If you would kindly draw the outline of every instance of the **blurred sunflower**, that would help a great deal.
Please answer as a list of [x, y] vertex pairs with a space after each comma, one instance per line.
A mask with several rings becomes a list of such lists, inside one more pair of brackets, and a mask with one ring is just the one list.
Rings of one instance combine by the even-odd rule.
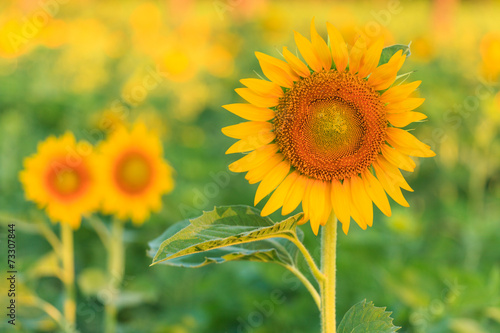
[[[91, 152], [90, 144], [86, 142], [76, 142], [72, 133], [69, 132], [59, 138], [51, 136], [43, 142], [39, 143], [36, 155], [24, 159], [24, 169], [19, 173], [20, 180], [24, 188], [26, 198], [37, 203], [40, 208], [46, 208], [47, 215], [55, 222], [68, 223], [75, 229], [79, 228], [81, 221], [81, 216], [91, 212], [99, 206], [99, 198], [96, 183], [96, 162], [95, 157]], [[80, 154], [77, 152], [88, 152], [88, 154]]]
[[24, 54], [33, 48], [33, 43], [27, 43], [27, 39], [23, 37], [22, 30], [23, 26], [21, 22], [21, 17], [19, 13], [9, 15], [5, 15], [0, 16], [0, 57], [5, 58], [15, 58], [20, 56]]
[[244, 79], [239, 81], [248, 88], [240, 88], [235, 91], [248, 102], [226, 105], [227, 110], [249, 121], [221, 129], [225, 135], [239, 140], [228, 149], [225, 154], [253, 151], [228, 167], [234, 172], [247, 172], [246, 178], [251, 184], [260, 182], [255, 198], [255, 205], [274, 190], [261, 215], [269, 215], [282, 206], [282, 215], [290, 214], [301, 202], [305, 216], [302, 222], [311, 221], [312, 229], [316, 235], [320, 225], [325, 225], [332, 211], [342, 223], [344, 233], [348, 232], [351, 216], [363, 230], [372, 225], [373, 219], [372, 201], [376, 204], [384, 214], [390, 216], [391, 210], [386, 193], [402, 206], [410, 206], [403, 196], [400, 188], [412, 191], [399, 170], [414, 171], [415, 163], [409, 156], [431, 157], [435, 155], [430, 148], [405, 130], [398, 128], [426, 118], [424, 114], [411, 111], [423, 103], [424, 99], [407, 97], [419, 86], [420, 81], [391, 87], [406, 57], [401, 50], [394, 54], [387, 63], [378, 66], [384, 42], [380, 38], [368, 47], [360, 38], [349, 51], [342, 36], [332, 24], [327, 24], [330, 48], [317, 32], [313, 21], [311, 25], [311, 42], [295, 31], [295, 41], [307, 65], [285, 47], [282, 52], [286, 62], [258, 52], [256, 54], [263, 72], [270, 81], [258, 79]]
[[490, 32], [482, 38], [480, 46], [480, 51], [483, 62], [482, 63], [482, 69], [484, 77], [491, 81], [495, 81], [500, 74], [500, 32]]
[[122, 127], [111, 133], [110, 137], [99, 146], [100, 153], [99, 160], [99, 165], [101, 172], [101, 183], [103, 196], [102, 207], [105, 213], [115, 214], [119, 219], [131, 218], [134, 223], [138, 224], [142, 223], [149, 217], [150, 211], [159, 211], [161, 207], [161, 196], [173, 189], [172, 169], [162, 157], [163, 153], [162, 145], [158, 136], [148, 131], [144, 124], [136, 123], [130, 131]]

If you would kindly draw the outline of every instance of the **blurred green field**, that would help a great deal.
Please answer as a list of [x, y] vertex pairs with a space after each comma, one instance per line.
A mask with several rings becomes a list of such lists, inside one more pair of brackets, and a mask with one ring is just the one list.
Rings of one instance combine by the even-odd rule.
[[[256, 77], [260, 72], [255, 50], [279, 57], [283, 44], [295, 52], [293, 29], [309, 37], [309, 25], [313, 16], [320, 34], [326, 36], [325, 21], [335, 24], [351, 43], [356, 34], [385, 35], [386, 45], [411, 43], [412, 54], [401, 71], [413, 71], [412, 80], [423, 80], [418, 93], [427, 100], [419, 110], [428, 115], [429, 120], [416, 126], [414, 133], [438, 154], [435, 158], [418, 160], [415, 173], [403, 173], [415, 192], [405, 194], [411, 208], [403, 208], [392, 202], [393, 216], [388, 218], [375, 209], [374, 226], [365, 231], [353, 225], [348, 235], [340, 234], [338, 252], [338, 320], [354, 304], [366, 298], [393, 312], [394, 322], [406, 332], [500, 333], [500, 96], [498, 82], [500, 71], [500, 3], [496, 1], [389, 1], [325, 2], [224, 0], [210, 1], [106, 1], [86, 0], [37, 2], [7, 0], [0, 5], [0, 211], [2, 236], [9, 220], [17, 223], [17, 260], [19, 297], [18, 332], [59, 332], [56, 323], [41, 310], [21, 303], [32, 291], [60, 309], [64, 287], [53, 275], [54, 262], [49, 243], [30, 225], [38, 221], [49, 224], [56, 234], [59, 230], [34, 203], [26, 201], [18, 177], [24, 158], [36, 152], [38, 142], [70, 130], [79, 139], [97, 143], [105, 137], [107, 124], [141, 122], [160, 133], [166, 158], [175, 170], [175, 190], [163, 198], [163, 209], [139, 227], [126, 223], [126, 272], [119, 299], [118, 332], [302, 333], [319, 332], [319, 313], [307, 290], [282, 268], [259, 263], [232, 263], [187, 269], [159, 265], [148, 267], [152, 259], [146, 256], [147, 243], [176, 221], [195, 216], [218, 205], [252, 204], [257, 185], [248, 185], [243, 175], [230, 173], [226, 166], [238, 157], [223, 155], [234, 140], [224, 137], [219, 128], [239, 122], [238, 118], [222, 109], [221, 105], [242, 101], [235, 92], [241, 78]], [[104, 298], [99, 292], [101, 272], [105, 269], [104, 247], [85, 219], [75, 234], [78, 329], [82, 332], [100, 332], [102, 325]], [[305, 224], [305, 241], [310, 249], [319, 249], [319, 240]], [[2, 312], [1, 330], [12, 329]], [[0, 262], [7, 262], [3, 235]], [[0, 305], [9, 302], [2, 286]], [[155, 76], [157, 84], [146, 84], [144, 79]], [[13, 33], [24, 38], [12, 43]], [[41, 21], [40, 11], [46, 12], [47, 21]]]

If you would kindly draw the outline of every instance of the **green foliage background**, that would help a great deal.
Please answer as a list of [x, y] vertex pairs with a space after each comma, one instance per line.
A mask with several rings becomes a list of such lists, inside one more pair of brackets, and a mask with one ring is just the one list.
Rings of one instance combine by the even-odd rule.
[[[420, 109], [430, 120], [415, 126], [415, 134], [436, 151], [436, 158], [419, 160], [415, 174], [404, 173], [415, 192], [406, 194], [411, 208], [398, 207], [393, 201], [393, 217], [387, 218], [376, 210], [373, 228], [363, 231], [353, 224], [348, 236], [340, 234], [338, 252], [338, 319], [354, 304], [366, 298], [378, 306], [387, 306], [401, 332], [426, 332], [487, 333], [500, 331], [500, 99], [498, 83], [500, 52], [499, 3], [491, 1], [449, 2], [448, 6], [424, 1], [400, 2], [386, 1], [341, 3], [333, 2], [245, 1], [154, 1], [87, 1], [62, 3], [57, 14], [14, 56], [0, 46], [0, 213], [3, 221], [17, 219], [17, 258], [20, 298], [32, 292], [60, 307], [63, 287], [53, 275], [49, 244], [31, 228], [31, 223], [48, 220], [35, 204], [26, 201], [17, 176], [24, 158], [36, 151], [37, 141], [72, 130], [77, 138], [96, 143], [104, 137], [103, 121], [132, 122], [138, 118], [161, 134], [166, 158], [176, 171], [176, 189], [163, 199], [163, 210], [140, 227], [126, 226], [126, 277], [120, 297], [119, 325], [121, 332], [255, 332], [318, 332], [319, 314], [311, 297], [293, 276], [280, 266], [243, 262], [189, 269], [157, 265], [150, 268], [151, 258], [146, 256], [147, 244], [175, 222], [197, 215], [218, 205], [252, 204], [257, 185], [248, 185], [242, 174], [231, 174], [226, 166], [238, 157], [223, 155], [233, 140], [222, 136], [220, 128], [240, 121], [219, 105], [241, 101], [233, 89], [239, 87], [238, 79], [260, 74], [254, 50], [278, 56], [283, 44], [295, 51], [293, 29], [308, 36], [312, 16], [321, 35], [326, 36], [325, 21], [331, 21], [349, 36], [378, 29], [386, 38], [387, 44], [412, 42], [412, 53], [401, 71], [415, 71], [410, 79], [423, 81], [418, 93], [427, 100]], [[81, 332], [98, 332], [101, 327], [103, 295], [98, 293], [105, 262], [104, 247], [86, 222], [75, 234], [78, 289], [78, 325]], [[55, 332], [58, 328], [43, 312], [21, 304], [17, 315], [23, 332]], [[172, 64], [188, 63], [184, 69], [177, 68], [144, 98], [130, 102], [126, 96], [150, 70], [172, 71]], [[7, 1], [0, 6], [0, 36], [4, 41], [9, 17], [28, 18], [40, 8], [23, 2]], [[305, 243], [314, 253], [319, 247], [319, 239], [304, 225]], [[155, 12], [159, 13], [161, 26], [154, 28]], [[117, 114], [114, 102], [128, 106]], [[2, 288], [1, 305], [7, 299]]]

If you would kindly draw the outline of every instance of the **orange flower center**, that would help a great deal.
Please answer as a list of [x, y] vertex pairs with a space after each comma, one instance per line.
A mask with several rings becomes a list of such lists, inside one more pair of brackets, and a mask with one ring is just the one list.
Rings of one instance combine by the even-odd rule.
[[76, 166], [69, 166], [65, 163], [61, 161], [55, 161], [50, 167], [47, 173], [46, 180], [47, 187], [54, 195], [63, 200], [69, 200], [73, 199], [83, 193], [89, 182], [89, 175], [85, 165], [81, 164]]
[[116, 183], [121, 190], [130, 194], [138, 194], [144, 191], [151, 183], [153, 172], [150, 161], [142, 153], [136, 152], [128, 152], [117, 162], [115, 169], [115, 179]]
[[380, 100], [379, 94], [362, 79], [347, 73], [342, 73], [332, 70], [313, 73], [310, 77], [304, 78], [296, 83], [279, 102], [275, 122], [276, 139], [282, 153], [299, 172], [312, 178], [329, 181], [333, 179], [342, 180], [358, 174], [365, 170], [373, 163], [385, 140], [385, 131], [387, 123], [383, 105]]

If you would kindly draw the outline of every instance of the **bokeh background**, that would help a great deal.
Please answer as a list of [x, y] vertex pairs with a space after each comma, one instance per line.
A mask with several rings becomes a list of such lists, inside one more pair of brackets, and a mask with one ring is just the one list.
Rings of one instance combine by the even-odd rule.
[[[118, 319], [120, 332], [249, 332], [319, 332], [319, 313], [310, 295], [284, 269], [269, 264], [235, 263], [192, 269], [161, 266], [148, 267], [152, 259], [146, 256], [147, 244], [175, 222], [211, 209], [215, 205], [252, 204], [256, 185], [248, 185], [243, 176], [229, 173], [226, 166], [237, 157], [223, 155], [233, 140], [222, 136], [220, 128], [237, 122], [237, 117], [222, 109], [221, 105], [241, 101], [233, 89], [239, 87], [239, 78], [256, 77], [260, 72], [254, 50], [277, 56], [284, 45], [294, 52], [293, 29], [309, 37], [309, 22], [314, 16], [319, 33], [326, 37], [326, 20], [336, 25], [351, 43], [356, 35], [385, 36], [386, 45], [411, 43], [412, 53], [402, 70], [414, 72], [410, 79], [423, 81], [418, 93], [427, 100], [419, 110], [430, 117], [415, 128], [416, 135], [438, 152], [436, 158], [419, 160], [415, 173], [404, 173], [415, 192], [406, 194], [411, 208], [402, 208], [393, 203], [393, 217], [387, 218], [376, 210], [374, 227], [364, 232], [354, 225], [348, 235], [339, 235], [338, 274], [338, 319], [354, 304], [365, 298], [392, 311], [396, 324], [403, 327], [399, 332], [427, 332], [486, 333], [500, 332], [500, 100], [498, 81], [500, 70], [500, 3], [496, 1], [306, 1], [229, 0], [191, 1], [3, 0], [0, 7], [0, 216], [18, 221], [17, 241], [18, 275], [21, 293], [33, 292], [54, 305], [60, 307], [63, 287], [52, 274], [53, 259], [48, 242], [28, 226], [35, 221], [47, 221], [47, 217], [32, 203], [26, 201], [18, 176], [24, 158], [34, 153], [38, 142], [52, 134], [59, 135], [70, 129], [80, 139], [96, 143], [104, 138], [109, 124], [127, 124], [140, 120], [161, 135], [166, 157], [175, 170], [176, 190], [163, 198], [163, 209], [139, 228], [126, 224], [126, 274], [120, 295]], [[102, 326], [103, 300], [97, 296], [105, 263], [103, 246], [86, 221], [75, 234], [78, 295], [78, 325], [81, 332], [99, 332]], [[57, 332], [57, 325], [41, 310], [20, 305], [18, 316], [24, 332]], [[320, 242], [305, 225], [305, 243], [314, 251]], [[157, 78], [157, 85], [143, 83], [147, 75]]]

